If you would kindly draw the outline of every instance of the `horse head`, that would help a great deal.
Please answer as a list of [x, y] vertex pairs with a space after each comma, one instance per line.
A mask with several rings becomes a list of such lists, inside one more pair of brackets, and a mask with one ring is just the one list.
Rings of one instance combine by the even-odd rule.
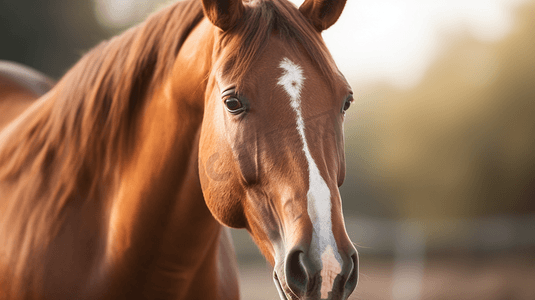
[[236, 228], [246, 228], [264, 255], [274, 266], [274, 280], [282, 299], [347, 299], [358, 282], [358, 258], [357, 253], [345, 230], [339, 186], [343, 183], [345, 174], [343, 123], [345, 114], [353, 99], [350, 87], [336, 67], [321, 38], [321, 32], [336, 22], [345, 4], [345, 0], [307, 0], [299, 8], [282, 1], [203, 0], [203, 9], [208, 20], [204, 26], [213, 32], [213, 50], [203, 59], [211, 68], [206, 83], [199, 151], [199, 170], [205, 202], [213, 215], [220, 223]]

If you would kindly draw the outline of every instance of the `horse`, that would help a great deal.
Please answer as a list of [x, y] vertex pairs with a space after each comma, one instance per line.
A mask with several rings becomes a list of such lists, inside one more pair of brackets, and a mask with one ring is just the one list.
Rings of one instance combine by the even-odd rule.
[[30, 105], [0, 131], [0, 299], [239, 299], [238, 266], [228, 228], [245, 228], [273, 268], [273, 280], [281, 299], [347, 299], [358, 283], [358, 254], [345, 229], [339, 189], [345, 178], [343, 121], [353, 99], [351, 88], [334, 62], [320, 34], [336, 22], [345, 6], [345, 0], [307, 0], [299, 7], [284, 0], [184, 0], [154, 13], [144, 22], [91, 49], [56, 84], [50, 84], [40, 97], [21, 97], [30, 90], [19, 89], [20, 105]]

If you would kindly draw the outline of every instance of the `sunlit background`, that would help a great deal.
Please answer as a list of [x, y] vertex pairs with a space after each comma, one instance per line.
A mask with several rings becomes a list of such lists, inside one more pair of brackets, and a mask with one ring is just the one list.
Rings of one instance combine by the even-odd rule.
[[[324, 33], [324, 38], [340, 68], [353, 87], [357, 99], [346, 119], [347, 178], [341, 190], [349, 235], [358, 246], [361, 264], [360, 284], [351, 299], [527, 299], [535, 298], [535, 0], [348, 0], [346, 8], [338, 23]], [[143, 20], [147, 15], [172, 1], [140, 0], [19, 0], [0, 2], [0, 58], [24, 63], [58, 78], [95, 44]], [[243, 299], [277, 299], [277, 294], [271, 279], [271, 270], [245, 232], [236, 230], [234, 234], [242, 281]]]

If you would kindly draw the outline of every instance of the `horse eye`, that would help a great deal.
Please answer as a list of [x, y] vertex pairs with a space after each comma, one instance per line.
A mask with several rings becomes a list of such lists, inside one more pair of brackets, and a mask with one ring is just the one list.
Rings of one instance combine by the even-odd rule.
[[227, 99], [226, 98], [225, 103], [226, 107], [229, 112], [234, 114], [238, 114], [244, 111], [246, 109], [245, 108], [239, 99], [232, 97]]
[[352, 102], [353, 102], [353, 98], [351, 97], [347, 99], [346, 99], [345, 103], [344, 101], [343, 112], [347, 111], [350, 107]]

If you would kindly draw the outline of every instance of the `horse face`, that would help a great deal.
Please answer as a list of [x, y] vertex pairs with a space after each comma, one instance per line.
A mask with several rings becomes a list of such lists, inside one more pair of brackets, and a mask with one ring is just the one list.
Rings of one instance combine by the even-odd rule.
[[343, 137], [344, 114], [352, 100], [352, 93], [347, 83], [339, 73], [332, 74], [332, 81], [326, 78], [302, 48], [290, 46], [275, 33], [270, 36], [265, 49], [237, 83], [226, 71], [225, 50], [215, 54], [215, 65], [222, 66], [209, 81], [204, 110], [204, 118], [200, 139], [199, 162], [200, 177], [206, 204], [216, 219], [227, 226], [247, 229], [263, 253], [274, 266], [274, 280], [282, 299], [346, 299], [356, 286], [358, 275], [357, 253], [346, 233], [338, 188], [344, 180], [345, 168]]

